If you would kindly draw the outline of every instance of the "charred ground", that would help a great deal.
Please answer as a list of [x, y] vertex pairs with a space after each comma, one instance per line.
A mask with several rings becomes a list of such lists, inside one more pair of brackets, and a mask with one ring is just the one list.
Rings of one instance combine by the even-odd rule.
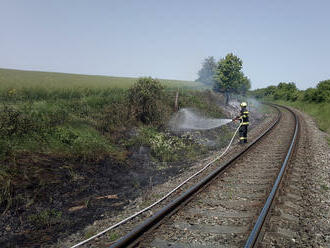
[[[199, 138], [223, 136], [222, 142], [229, 137], [230, 127], [185, 135], [171, 133], [166, 128], [166, 123], [174, 110], [174, 100], [176, 92], [164, 89], [160, 84], [156, 83], [160, 94], [158, 98], [154, 98], [152, 86], [147, 105], [154, 103], [155, 109], [146, 109], [157, 119], [139, 118], [144, 112], [143, 103], [129, 97], [130, 90], [106, 89], [47, 89], [43, 88], [11, 89], [0, 92], [3, 104], [0, 110], [1, 153], [0, 186], [0, 209], [2, 214], [0, 218], [1, 229], [0, 247], [20, 246], [29, 247], [43, 246], [54, 243], [57, 239], [81, 229], [96, 220], [120, 210], [150, 186], [161, 183], [184, 170], [194, 160], [206, 155], [210, 148], [197, 141]], [[212, 117], [225, 117], [225, 111], [218, 106], [224, 98], [209, 91], [200, 92], [180, 91], [179, 107], [196, 107]], [[220, 143], [210, 149], [215, 149], [225, 144]], [[174, 144], [168, 149], [168, 143]], [[153, 79], [142, 79], [148, 82]]]

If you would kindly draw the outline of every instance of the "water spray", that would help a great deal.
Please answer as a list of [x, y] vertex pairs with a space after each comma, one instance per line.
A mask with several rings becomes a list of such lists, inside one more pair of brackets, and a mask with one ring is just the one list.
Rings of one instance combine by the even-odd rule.
[[172, 117], [169, 123], [170, 128], [175, 131], [201, 130], [207, 130], [216, 128], [227, 124], [233, 121], [231, 120], [233, 119], [227, 119], [209, 118], [205, 117], [200, 114], [195, 110], [190, 108], [182, 108]]

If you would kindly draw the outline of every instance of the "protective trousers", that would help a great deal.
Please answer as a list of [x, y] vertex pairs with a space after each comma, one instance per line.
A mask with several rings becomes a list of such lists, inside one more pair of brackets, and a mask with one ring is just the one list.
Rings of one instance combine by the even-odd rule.
[[241, 125], [239, 129], [240, 144], [241, 143], [247, 143], [247, 139], [248, 125]]

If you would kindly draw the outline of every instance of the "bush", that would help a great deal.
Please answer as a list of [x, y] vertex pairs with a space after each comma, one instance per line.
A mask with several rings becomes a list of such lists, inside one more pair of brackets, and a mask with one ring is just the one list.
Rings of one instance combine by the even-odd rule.
[[57, 125], [62, 124], [66, 121], [68, 117], [68, 113], [60, 106], [53, 105], [45, 102], [38, 102], [38, 103], [31, 105], [24, 106], [22, 109], [19, 109], [5, 105], [3, 109], [0, 110], [0, 135], [3, 137], [14, 137], [21, 138], [26, 135], [32, 133], [38, 133], [42, 136], [49, 132], [53, 127]]
[[308, 88], [307, 91], [306, 89], [303, 95], [303, 101], [308, 102], [316, 102], [317, 100], [317, 89], [312, 88]]
[[330, 80], [326, 80], [319, 82], [317, 86], [317, 94], [316, 92], [317, 97], [317, 101], [320, 102], [330, 102]]
[[295, 84], [291, 82], [292, 83], [279, 83], [276, 90], [275, 91], [274, 96], [274, 100], [281, 100], [292, 101], [296, 101], [298, 98], [298, 89], [297, 89]]
[[132, 115], [139, 121], [145, 124], [154, 124], [158, 125], [163, 124], [165, 111], [162, 101], [164, 97], [164, 88], [158, 80], [153, 79], [149, 77], [150, 78], [140, 78], [129, 90], [128, 95], [129, 103], [131, 107], [132, 111]]
[[20, 111], [12, 107], [5, 105], [3, 109], [0, 112], [0, 134], [2, 138], [6, 137], [17, 136], [21, 136], [28, 133], [31, 129], [32, 125], [32, 122]]
[[299, 91], [296, 87], [294, 83], [279, 83], [278, 86], [270, 86], [266, 88], [258, 89], [251, 92], [254, 97], [258, 98], [266, 98], [271, 95], [273, 100], [281, 100], [294, 102], [300, 100], [298, 101], [302, 101], [312, 103], [312, 102], [317, 103], [330, 102], [330, 80], [325, 80], [320, 82], [319, 82], [316, 88], [309, 88], [304, 91]]
[[303, 97], [303, 101], [308, 102], [322, 103], [323, 102], [330, 102], [330, 80], [324, 80], [326, 81], [322, 81], [318, 84], [316, 89], [312, 88], [308, 88], [304, 93]]

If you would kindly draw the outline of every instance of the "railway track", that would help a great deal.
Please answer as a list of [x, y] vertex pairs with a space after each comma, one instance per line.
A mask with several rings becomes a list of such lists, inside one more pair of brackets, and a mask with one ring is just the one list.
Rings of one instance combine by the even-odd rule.
[[[269, 209], [262, 210], [267, 201], [270, 208], [273, 201], [268, 197], [271, 192], [275, 195], [277, 188], [273, 188], [274, 183], [278, 183], [282, 180], [278, 176], [280, 172], [284, 172], [283, 161], [289, 159], [288, 150], [294, 148], [293, 138], [297, 132], [297, 121], [294, 113], [284, 107], [276, 107], [279, 111], [278, 119], [256, 140], [227, 161], [216, 162], [216, 169], [186, 191], [150, 217], [123, 237], [116, 241], [111, 247], [192, 247], [196, 248], [213, 247], [252, 247], [262, 235], [262, 225]], [[105, 247], [103, 242], [90, 243], [87, 247]], [[264, 217], [259, 216], [260, 212], [264, 212]], [[255, 227], [255, 223], [260, 223], [259, 227]]]

